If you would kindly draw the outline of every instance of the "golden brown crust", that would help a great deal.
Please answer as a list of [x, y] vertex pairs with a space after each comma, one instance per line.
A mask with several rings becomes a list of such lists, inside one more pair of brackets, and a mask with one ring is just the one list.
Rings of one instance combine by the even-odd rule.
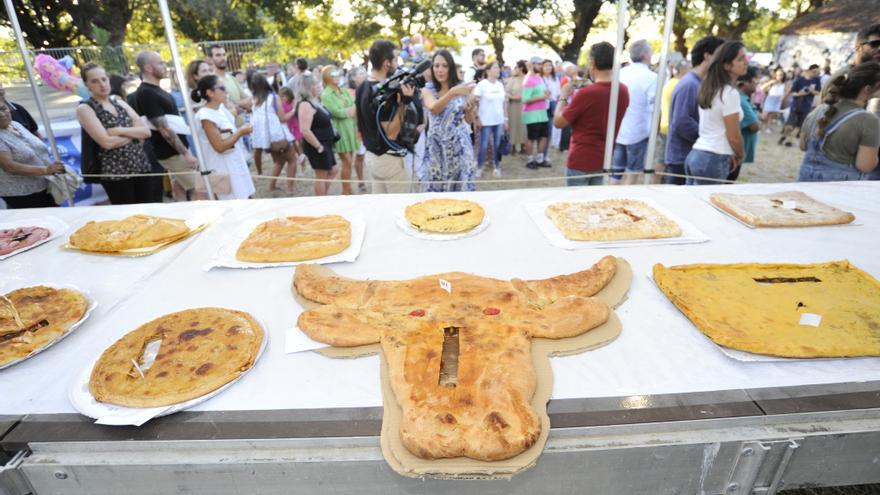
[[405, 210], [405, 217], [412, 226], [420, 231], [442, 233], [458, 233], [472, 230], [481, 224], [484, 218], [484, 209], [474, 201], [447, 199], [431, 199], [408, 206]]
[[440, 349], [443, 341], [443, 329], [428, 320], [382, 339], [382, 347], [389, 366], [389, 380], [403, 412], [399, 433], [404, 446], [416, 456], [431, 459], [463, 456], [488, 461], [509, 458], [531, 447], [538, 439], [542, 428], [539, 418], [530, 405], [537, 381], [531, 360], [531, 343], [528, 334], [516, 326], [483, 322], [459, 329], [459, 361], [456, 387], [448, 387], [437, 383], [441, 365]]
[[796, 191], [788, 191], [779, 193], [763, 194], [745, 194], [715, 193], [710, 196], [710, 202], [732, 216], [751, 226], [760, 227], [802, 227], [844, 224], [850, 223], [856, 219], [854, 215], [818, 201], [804, 193]]
[[86, 251], [111, 253], [133, 249], [147, 248], [177, 240], [189, 234], [190, 230], [183, 220], [142, 215], [133, 215], [122, 220], [90, 221], [71, 235], [69, 241], [70, 245], [78, 249]]
[[[844, 261], [803, 265], [787, 264], [737, 264], [723, 265], [701, 264], [666, 267], [657, 263], [653, 270], [654, 278], [659, 288], [700, 330], [719, 345], [752, 353], [797, 358], [867, 356], [880, 356], [880, 343], [876, 329], [880, 327], [880, 309], [876, 303], [880, 298], [880, 285], [874, 278]], [[821, 315], [819, 327], [801, 325], [801, 314]]]
[[[391, 386], [404, 414], [399, 433], [403, 443], [412, 454], [428, 459], [464, 456], [481, 460], [500, 460], [518, 455], [536, 442], [541, 432], [540, 418], [530, 405], [537, 384], [530, 353], [532, 336], [556, 339], [579, 335], [605, 323], [611, 314], [607, 304], [584, 294], [594, 294], [612, 279], [617, 261], [609, 256], [582, 273], [539, 281], [515, 283], [453, 272], [400, 281], [356, 281], [336, 276], [330, 269], [299, 264], [294, 277], [294, 288], [309, 300], [327, 304], [301, 313], [299, 327], [313, 339], [337, 346], [357, 346], [380, 342], [387, 361]], [[454, 388], [440, 382], [445, 331], [457, 332], [457, 372]], [[440, 286], [440, 279], [450, 283], [451, 293]]]
[[[5, 302], [0, 304], [0, 367], [22, 359], [34, 352], [47, 346], [70, 329], [76, 322], [80, 321], [88, 309], [89, 301], [83, 294], [71, 289], [59, 289], [43, 286], [34, 286], [13, 291], [4, 295], [12, 304], [26, 330], [22, 332], [15, 320], [12, 309]], [[44, 319], [47, 324], [42, 326]]]
[[526, 290], [535, 292], [535, 298], [552, 302], [565, 296], [576, 295], [583, 297], [594, 296], [611, 281], [617, 271], [617, 262], [614, 256], [605, 256], [589, 269], [572, 274], [561, 275], [547, 279], [541, 280], [523, 281], [515, 279], [511, 282], [520, 290]]
[[[146, 323], [121, 338], [103, 353], [94, 366], [89, 382], [89, 390], [97, 401], [129, 407], [155, 407], [175, 404], [203, 396], [223, 386], [251, 368], [255, 361], [264, 338], [264, 331], [257, 321], [248, 313], [220, 308], [197, 308], [169, 314]], [[153, 364], [140, 375], [131, 360], [139, 361], [146, 345], [155, 340], [161, 340], [159, 351]]]
[[241, 244], [236, 253], [236, 258], [241, 261], [254, 262], [289, 262], [316, 259], [340, 253], [350, 246], [351, 238], [351, 226], [347, 220], [337, 215], [326, 215], [315, 217], [299, 217], [295, 216], [274, 219], [260, 223]]
[[646, 239], [676, 237], [680, 236], [682, 232], [679, 226], [649, 205], [641, 201], [628, 199], [610, 199], [596, 201], [562, 202], [549, 205], [546, 210], [546, 214], [567, 239], [579, 241], [604, 241]]

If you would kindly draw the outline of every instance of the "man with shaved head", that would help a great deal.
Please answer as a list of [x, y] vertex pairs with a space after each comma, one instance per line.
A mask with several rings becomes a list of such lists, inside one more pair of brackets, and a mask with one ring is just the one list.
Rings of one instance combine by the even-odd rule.
[[[155, 129], [152, 133], [151, 140], [156, 157], [164, 169], [169, 172], [192, 172], [198, 168], [198, 161], [188, 149], [186, 136], [175, 134], [172, 130], [168, 121], [168, 116], [179, 116], [179, 112], [172, 96], [160, 87], [160, 81], [168, 75], [167, 66], [158, 53], [151, 51], [144, 51], [137, 54], [136, 61], [141, 73], [142, 82], [135, 93], [135, 110], [149, 119]], [[195, 187], [196, 173], [176, 174], [170, 177], [174, 199], [178, 201], [188, 200], [191, 192]]]

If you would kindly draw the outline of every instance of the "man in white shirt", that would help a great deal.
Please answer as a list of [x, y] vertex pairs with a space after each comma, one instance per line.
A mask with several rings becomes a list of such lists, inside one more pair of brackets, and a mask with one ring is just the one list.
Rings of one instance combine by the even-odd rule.
[[465, 70], [464, 75], [464, 82], [467, 83], [473, 82], [477, 70], [484, 68], [485, 64], [485, 52], [482, 48], [477, 48], [472, 51], [472, 65]]
[[[610, 184], [636, 184], [642, 176], [637, 172], [642, 172], [644, 168], [656, 91], [656, 86], [658, 75], [649, 68], [652, 52], [647, 40], [637, 40], [630, 45], [629, 52], [632, 63], [620, 70], [620, 83], [628, 88], [629, 96], [629, 104], [620, 127], [614, 150]], [[631, 173], [623, 178], [622, 173], [625, 171]]]

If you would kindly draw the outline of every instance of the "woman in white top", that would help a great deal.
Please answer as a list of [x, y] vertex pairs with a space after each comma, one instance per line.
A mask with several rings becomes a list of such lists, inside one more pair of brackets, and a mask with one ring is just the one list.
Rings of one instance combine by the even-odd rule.
[[548, 134], [547, 132], [548, 140], [544, 150], [544, 162], [548, 164], [548, 156], [552, 144], [558, 147], [559, 138], [562, 131], [554, 127], [553, 123], [555, 110], [560, 94], [561, 87], [552, 60], [545, 59], [542, 64], [542, 78], [545, 86], [550, 93], [548, 100]]
[[699, 117], [699, 136], [685, 162], [685, 169], [688, 176], [687, 184], [692, 185], [718, 184], [719, 180], [704, 180], [709, 179], [725, 180], [740, 164], [744, 156], [744, 143], [740, 128], [740, 123], [743, 114], [739, 94], [734, 84], [737, 78], [747, 72], [748, 64], [744, 44], [738, 41], [728, 41], [717, 49], [700, 87], [697, 97]]
[[781, 67], [777, 67], [773, 74], [772, 78], [761, 85], [761, 89], [767, 95], [764, 101], [763, 110], [761, 117], [763, 125], [767, 132], [772, 132], [772, 125], [782, 115], [782, 109], [783, 97], [786, 93], [789, 85], [786, 78], [786, 73]]
[[[274, 164], [268, 188], [270, 192], [277, 189], [275, 177], [279, 176], [286, 163], [289, 168], [287, 177], [296, 177], [296, 158], [292, 143], [294, 139], [287, 126], [281, 122], [286, 117], [281, 100], [273, 91], [264, 75], [257, 73], [251, 79], [250, 84], [254, 99], [253, 113], [250, 119], [254, 129], [251, 138], [254, 149], [259, 149], [270, 152]], [[293, 192], [292, 187], [288, 187], [288, 192]]]
[[206, 167], [214, 173], [209, 175], [215, 195], [218, 199], [246, 199], [255, 193], [255, 187], [250, 175], [243, 145], [240, 139], [252, 132], [251, 124], [246, 124], [239, 129], [235, 129], [235, 118], [226, 107], [227, 93], [222, 81], [214, 74], [201, 78], [190, 96], [194, 101], [205, 103], [195, 116], [200, 125], [197, 128], [197, 134], [205, 160]]
[[478, 111], [481, 128], [479, 139], [478, 158], [478, 177], [481, 173], [485, 162], [489, 140], [492, 139], [494, 153], [492, 159], [495, 177], [501, 177], [500, 158], [499, 150], [502, 138], [502, 133], [508, 131], [507, 98], [505, 87], [499, 80], [500, 74], [500, 66], [496, 60], [488, 64], [485, 70], [486, 77], [477, 84], [473, 92], [479, 107]]

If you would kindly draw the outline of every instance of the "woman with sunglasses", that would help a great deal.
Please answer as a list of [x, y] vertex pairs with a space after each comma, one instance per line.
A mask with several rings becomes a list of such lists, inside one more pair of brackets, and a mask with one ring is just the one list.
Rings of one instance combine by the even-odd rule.
[[348, 91], [339, 88], [340, 72], [335, 66], [329, 65], [322, 70], [322, 76], [324, 88], [321, 94], [321, 102], [332, 116], [332, 122], [340, 139], [333, 144], [333, 149], [338, 155], [342, 163], [341, 175], [342, 183], [342, 194], [347, 195], [352, 194], [352, 185], [349, 181], [352, 175], [352, 163], [353, 153], [359, 149], [360, 143], [355, 132], [356, 107], [354, 103], [354, 99]]
[[204, 102], [204, 106], [195, 115], [196, 121], [200, 124], [197, 128], [197, 134], [205, 160], [206, 167], [213, 172], [209, 176], [215, 196], [219, 199], [247, 199], [256, 191], [249, 172], [244, 148], [241, 139], [252, 132], [252, 124], [246, 124], [239, 129], [235, 128], [235, 118], [225, 106], [228, 98], [226, 88], [217, 75], [207, 75], [199, 80], [196, 89], [192, 91], [191, 98], [197, 102]]

